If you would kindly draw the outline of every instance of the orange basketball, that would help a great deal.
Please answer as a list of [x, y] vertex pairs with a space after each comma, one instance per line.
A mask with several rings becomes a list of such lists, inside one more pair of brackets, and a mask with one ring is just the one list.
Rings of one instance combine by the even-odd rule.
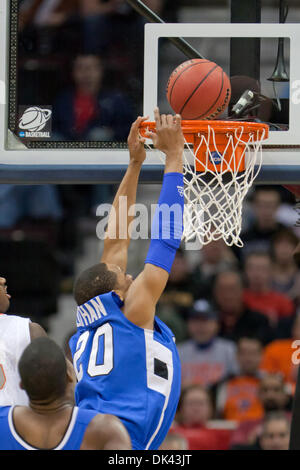
[[213, 62], [203, 59], [191, 59], [180, 64], [172, 73], [169, 78], [167, 86], [167, 98], [170, 105], [174, 112], [180, 114], [182, 118], [187, 120], [198, 119], [214, 119], [222, 113], [228, 106], [231, 95], [231, 85], [228, 77], [221, 67]]

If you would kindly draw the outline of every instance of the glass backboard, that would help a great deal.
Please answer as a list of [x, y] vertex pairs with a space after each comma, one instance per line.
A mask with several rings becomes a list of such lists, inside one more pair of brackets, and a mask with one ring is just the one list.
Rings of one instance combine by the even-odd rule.
[[[106, 21], [96, 15], [83, 17], [73, 1], [64, 11], [55, 11], [49, 16], [49, 2], [25, 0], [10, 0], [0, 5], [0, 53], [7, 67], [0, 69], [0, 144], [1, 182], [108, 182], [119, 181], [127, 165], [128, 155], [126, 140], [131, 123], [139, 114], [153, 115], [153, 109], [158, 104], [162, 112], [172, 112], [166, 98], [166, 84], [171, 71], [188, 58], [167, 38], [182, 38], [203, 56], [219, 64], [229, 76], [244, 75], [246, 58], [233, 53], [232, 41], [257, 40], [259, 55], [249, 57], [256, 66], [262, 94], [271, 102], [271, 113], [262, 119], [271, 125], [270, 137], [264, 146], [264, 164], [257, 181], [274, 183], [299, 182], [300, 136], [297, 125], [300, 117], [300, 64], [297, 56], [300, 37], [299, 23], [276, 24], [233, 23], [187, 23], [176, 17], [176, 8], [171, 16], [163, 16], [170, 23], [150, 24], [126, 2], [120, 2], [119, 9]], [[150, 150], [141, 180], [151, 182], [160, 180], [162, 169], [160, 158]], [[289, 81], [277, 82], [268, 80], [274, 70], [280, 37], [284, 42], [284, 64]]]

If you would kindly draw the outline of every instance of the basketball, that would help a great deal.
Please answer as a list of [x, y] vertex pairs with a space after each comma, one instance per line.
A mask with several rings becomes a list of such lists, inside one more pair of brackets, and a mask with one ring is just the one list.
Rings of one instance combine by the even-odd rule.
[[222, 113], [228, 106], [231, 95], [231, 87], [229, 79], [227, 75], [221, 67], [215, 63], [204, 59], [194, 59], [183, 62], [175, 69], [170, 76], [167, 85], [167, 99], [173, 111], [181, 115], [182, 119], [188, 120], [199, 119], [214, 119]]

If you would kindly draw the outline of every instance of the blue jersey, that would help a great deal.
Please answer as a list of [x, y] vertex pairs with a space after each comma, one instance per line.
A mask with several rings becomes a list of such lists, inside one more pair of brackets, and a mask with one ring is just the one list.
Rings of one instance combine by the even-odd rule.
[[164, 439], [174, 419], [180, 394], [181, 380], [180, 362], [173, 333], [161, 320], [155, 317], [154, 330], [142, 329], [128, 320], [121, 310], [123, 303], [114, 292], [98, 296], [77, 308], [77, 332], [70, 340], [70, 348], [72, 353], [74, 366], [78, 381], [75, 391], [75, 398], [78, 406], [114, 415], [120, 418], [130, 434], [133, 449], [157, 449]]
[[[92, 419], [97, 415], [97, 411], [79, 409], [78, 407], [74, 407], [69, 425], [63, 438], [59, 444], [54, 448], [48, 450], [79, 450], [87, 427]], [[42, 450], [34, 447], [22, 439], [20, 435], [16, 431], [13, 420], [13, 411], [14, 407], [0, 407], [0, 450]]]

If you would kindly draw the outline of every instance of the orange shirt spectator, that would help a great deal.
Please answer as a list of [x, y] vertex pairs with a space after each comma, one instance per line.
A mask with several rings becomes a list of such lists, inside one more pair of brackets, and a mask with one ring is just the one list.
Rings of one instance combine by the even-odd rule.
[[226, 395], [226, 400], [224, 406], [223, 415], [223, 419], [241, 422], [260, 419], [264, 416], [264, 411], [260, 401], [257, 395], [260, 379], [256, 377], [244, 376], [238, 376], [228, 381], [220, 391], [220, 393]]
[[291, 393], [294, 393], [297, 377], [298, 366], [292, 363], [292, 356], [295, 351], [292, 347], [293, 340], [287, 339], [285, 340], [277, 340], [271, 343], [266, 349], [264, 357], [262, 364], [262, 369], [271, 373], [278, 373], [278, 372], [282, 374], [286, 383], [291, 385]]
[[262, 365], [262, 369], [269, 372], [273, 373], [280, 372], [283, 376], [285, 381], [294, 385], [295, 386], [297, 375], [297, 369], [299, 368], [292, 363], [292, 356], [295, 351], [292, 347], [294, 340], [292, 339], [285, 339], [281, 340], [276, 340], [269, 344], [266, 348]]
[[241, 422], [259, 420], [263, 417], [264, 413], [263, 407], [258, 395], [258, 391], [261, 378], [261, 374], [259, 368], [262, 360], [263, 348], [262, 344], [258, 339], [249, 337], [241, 337], [237, 344], [237, 359], [239, 371], [236, 375], [225, 380], [215, 387], [215, 399], [217, 416], [225, 420]]
[[292, 385], [292, 391], [293, 393], [296, 383], [297, 377], [298, 365], [294, 363], [293, 356], [295, 353], [297, 356], [297, 349], [299, 349], [299, 345], [292, 347], [295, 340], [300, 339], [300, 313], [294, 319], [291, 330], [291, 338], [287, 339], [282, 339], [276, 340], [267, 345], [265, 349], [261, 366], [262, 370], [272, 373], [280, 373], [283, 377], [284, 381]]
[[281, 375], [277, 373], [278, 374], [264, 373], [259, 384], [257, 392], [260, 401], [264, 412], [261, 419], [245, 421], [240, 422], [236, 430], [233, 431], [231, 435], [231, 446], [238, 444], [253, 444], [261, 433], [261, 427], [264, 419], [269, 412], [274, 411], [280, 411], [285, 412], [289, 417], [292, 403], [291, 397], [286, 388], [286, 385]]

